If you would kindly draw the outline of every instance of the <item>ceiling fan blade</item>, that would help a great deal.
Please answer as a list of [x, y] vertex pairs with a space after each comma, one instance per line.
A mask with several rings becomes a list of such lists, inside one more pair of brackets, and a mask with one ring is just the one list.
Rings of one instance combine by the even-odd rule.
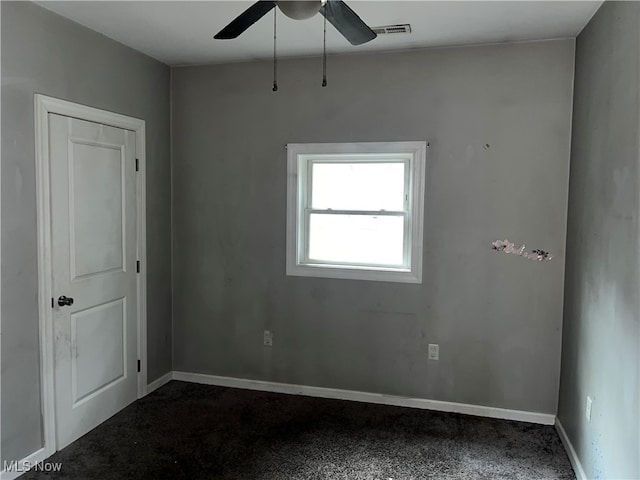
[[353, 45], [359, 45], [374, 39], [377, 36], [352, 9], [341, 0], [328, 0], [319, 12]]
[[214, 36], [214, 39], [232, 39], [236, 38], [276, 6], [275, 2], [271, 0], [259, 0], [241, 14]]

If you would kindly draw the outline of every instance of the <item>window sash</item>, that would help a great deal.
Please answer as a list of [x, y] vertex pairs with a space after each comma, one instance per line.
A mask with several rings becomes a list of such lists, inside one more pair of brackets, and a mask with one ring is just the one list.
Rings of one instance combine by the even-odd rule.
[[[356, 268], [359, 267], [370, 267], [393, 270], [410, 271], [410, 252], [408, 248], [407, 233], [407, 222], [410, 217], [407, 212], [385, 212], [381, 215], [377, 213], [368, 211], [351, 211], [317, 210], [307, 209], [304, 220], [304, 246], [303, 255], [301, 259], [304, 264], [309, 265], [326, 265], [347, 266]], [[390, 264], [359, 262], [352, 262], [329, 260], [314, 259], [309, 257], [310, 243], [309, 226], [311, 214], [313, 213], [342, 215], [347, 214], [353, 214], [373, 217], [380, 216], [391, 216], [404, 217], [403, 242], [403, 260], [402, 264]]]
[[[404, 212], [408, 211], [412, 180], [412, 156], [405, 154], [371, 154], [365, 155], [362, 154], [358, 155], [353, 155], [313, 156], [305, 155], [301, 156], [302, 163], [300, 170], [304, 179], [301, 185], [304, 186], [305, 193], [304, 198], [304, 208], [311, 208], [313, 195], [313, 165], [318, 164], [337, 164], [358, 163], [362, 164], [391, 163], [400, 163], [404, 164]], [[369, 210], [375, 212], [380, 210]]]

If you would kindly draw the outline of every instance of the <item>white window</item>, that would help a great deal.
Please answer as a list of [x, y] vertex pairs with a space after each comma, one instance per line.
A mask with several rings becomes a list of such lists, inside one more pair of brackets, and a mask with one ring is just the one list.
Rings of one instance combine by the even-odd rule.
[[388, 142], [384, 143], [297, 144], [287, 144], [288, 166], [287, 238], [287, 275], [421, 283], [422, 277], [423, 215], [426, 142]]

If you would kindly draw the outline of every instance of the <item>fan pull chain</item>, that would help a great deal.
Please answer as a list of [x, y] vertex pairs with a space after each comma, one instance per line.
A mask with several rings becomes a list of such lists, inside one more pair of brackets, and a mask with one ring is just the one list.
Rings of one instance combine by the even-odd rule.
[[278, 90], [277, 79], [277, 65], [276, 42], [276, 28], [277, 8], [274, 8], [274, 20], [273, 55], [273, 86], [272, 91], [275, 92]]
[[323, 45], [323, 74], [322, 87], [326, 87], [327, 85], [326, 71], [327, 67], [327, 62], [326, 41], [326, 30], [327, 20], [325, 15], [324, 20]]

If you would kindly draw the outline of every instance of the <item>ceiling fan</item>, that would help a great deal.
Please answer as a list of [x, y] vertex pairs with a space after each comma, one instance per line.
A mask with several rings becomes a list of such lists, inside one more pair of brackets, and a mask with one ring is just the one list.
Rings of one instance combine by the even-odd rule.
[[343, 0], [301, 0], [295, 1], [273, 0], [261, 0], [256, 2], [215, 35], [214, 39], [231, 39], [236, 38], [276, 6], [287, 16], [292, 19], [301, 20], [310, 18], [319, 12], [353, 45], [359, 45], [374, 39], [377, 35], [364, 22]]

